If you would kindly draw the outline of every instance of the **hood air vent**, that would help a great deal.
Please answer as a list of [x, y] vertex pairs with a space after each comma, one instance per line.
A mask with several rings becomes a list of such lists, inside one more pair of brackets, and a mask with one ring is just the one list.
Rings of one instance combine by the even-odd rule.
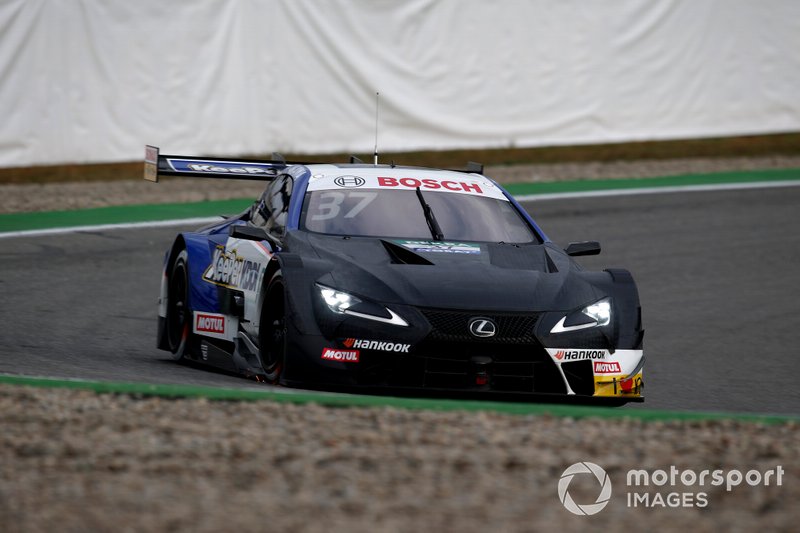
[[380, 240], [389, 255], [393, 264], [422, 265], [433, 265], [434, 263], [402, 246], [385, 240]]

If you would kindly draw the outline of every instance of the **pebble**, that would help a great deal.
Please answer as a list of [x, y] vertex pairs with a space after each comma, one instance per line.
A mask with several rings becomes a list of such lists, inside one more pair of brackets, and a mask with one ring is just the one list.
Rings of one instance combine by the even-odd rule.
[[[800, 428], [796, 423], [771, 425], [725, 420], [645, 422], [633, 419], [585, 419], [478, 412], [406, 410], [394, 408], [333, 408], [262, 401], [242, 402], [136, 397], [71, 390], [0, 385], [0, 523], [3, 531], [281, 531], [530, 531], [544, 529], [581, 531], [588, 527], [621, 530], [690, 528], [694, 531], [731, 530], [792, 530], [799, 518]], [[783, 486], [739, 487], [728, 493], [723, 487], [706, 487], [710, 504], [705, 508], [630, 508], [626, 502], [626, 471], [636, 468], [669, 470], [671, 464], [682, 469], [771, 469], [780, 464], [785, 471]], [[557, 483], [566, 466], [587, 460], [607, 469], [614, 492], [607, 508], [593, 517], [577, 517], [567, 512], [558, 500]], [[700, 487], [652, 487], [651, 493], [698, 492]], [[576, 502], [588, 486], [588, 504], [598, 495], [592, 483], [574, 487]]]

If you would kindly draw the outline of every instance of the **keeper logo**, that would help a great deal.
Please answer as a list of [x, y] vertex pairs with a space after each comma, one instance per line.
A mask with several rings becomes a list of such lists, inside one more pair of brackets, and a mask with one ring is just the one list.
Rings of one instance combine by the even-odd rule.
[[225, 167], [206, 164], [189, 164], [188, 167], [191, 171], [198, 172], [227, 173], [250, 174], [273, 174], [276, 172], [272, 169], [267, 169], [249, 166], [240, 166], [242, 167], [231, 166]]
[[206, 269], [203, 275], [203, 280], [216, 285], [252, 291], [256, 289], [262, 271], [260, 265], [254, 261], [239, 256], [236, 250], [226, 251], [224, 247], [218, 245], [213, 254], [211, 263]]

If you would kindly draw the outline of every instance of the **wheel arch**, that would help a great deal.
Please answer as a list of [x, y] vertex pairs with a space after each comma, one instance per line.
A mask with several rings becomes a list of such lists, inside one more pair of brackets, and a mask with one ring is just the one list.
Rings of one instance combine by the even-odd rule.
[[157, 337], [157, 348], [164, 350], [169, 351], [169, 343], [167, 338], [166, 323], [166, 309], [168, 294], [169, 275], [181, 250], [185, 249], [185, 241], [182, 234], [179, 234], [166, 254], [162, 272], [162, 278], [164, 281], [161, 286], [159, 301], [159, 319]]
[[186, 248], [186, 243], [183, 234], [179, 234], [174, 241], [167, 255], [165, 262], [164, 269], [165, 273], [170, 272], [173, 267], [178, 255], [180, 251]]
[[[185, 249], [188, 255], [187, 266], [189, 281], [189, 294], [187, 299], [189, 307], [192, 311], [219, 312], [219, 299], [216, 286], [202, 281], [203, 274], [212, 260], [212, 248], [218, 244], [210, 241], [206, 235], [185, 232], [178, 234], [166, 255], [162, 274], [168, 283], [168, 277], [181, 251]], [[159, 332], [158, 346], [162, 347], [165, 340], [163, 333]], [[167, 295], [162, 288], [161, 300], [166, 302]]]
[[641, 313], [641, 304], [637, 285], [632, 275], [628, 270], [616, 268], [607, 268], [604, 272], [608, 274], [611, 282], [609, 287], [615, 301], [614, 305], [616, 312], [620, 314], [617, 320], [618, 326], [616, 343], [618, 348], [641, 349], [643, 341], [644, 331]]
[[315, 316], [313, 300], [314, 293], [313, 286], [315, 281], [332, 270], [332, 264], [327, 261], [314, 258], [302, 257], [297, 254], [284, 252], [275, 255], [265, 271], [259, 305], [259, 310], [263, 304], [267, 285], [276, 271], [281, 271], [286, 299], [286, 311], [292, 324], [301, 335], [318, 335], [319, 331]]

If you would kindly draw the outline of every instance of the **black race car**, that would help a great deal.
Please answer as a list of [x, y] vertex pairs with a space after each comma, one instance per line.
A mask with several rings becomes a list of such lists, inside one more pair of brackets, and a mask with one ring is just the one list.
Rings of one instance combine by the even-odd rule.
[[161, 174], [267, 180], [266, 190], [246, 211], [194, 232], [180, 233], [166, 252], [159, 305], [158, 346], [174, 355], [285, 385], [318, 388], [355, 388], [550, 395], [617, 402], [642, 401], [643, 333], [637, 287], [628, 270], [610, 269], [598, 272], [585, 271], [570, 257], [600, 253], [597, 242], [571, 243], [565, 251], [552, 243], [516, 200], [478, 168], [456, 171], [383, 165], [347, 164], [294, 164], [285, 162], [209, 159], [160, 155], [157, 148], [148, 147], [144, 175], [155, 182]]

